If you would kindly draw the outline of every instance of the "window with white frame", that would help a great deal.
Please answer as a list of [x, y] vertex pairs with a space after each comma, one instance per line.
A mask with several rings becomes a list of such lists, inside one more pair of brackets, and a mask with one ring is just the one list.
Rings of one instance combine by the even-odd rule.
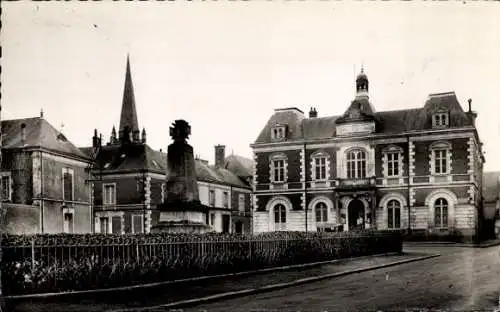
[[109, 218], [107, 217], [101, 217], [99, 218], [100, 224], [100, 233], [104, 234], [108, 234], [109, 232]]
[[434, 208], [435, 226], [439, 228], [447, 228], [448, 226], [448, 203], [446, 199], [444, 198], [439, 198], [435, 201]]
[[353, 150], [348, 152], [346, 156], [347, 170], [347, 178], [353, 179], [356, 178], [366, 178], [366, 153], [361, 150]]
[[449, 174], [451, 171], [451, 145], [446, 142], [438, 142], [434, 143], [430, 146], [431, 158], [431, 174]]
[[327, 166], [328, 159], [327, 155], [321, 153], [312, 156], [313, 162], [313, 180], [319, 180], [319, 181], [328, 179], [328, 175]]
[[433, 127], [445, 127], [449, 125], [449, 114], [446, 112], [438, 112], [434, 114], [432, 119], [433, 121]]
[[143, 233], [144, 231], [144, 219], [142, 214], [135, 214], [137, 215], [132, 215], [132, 225], [131, 230], [132, 228], [132, 233]]
[[115, 205], [116, 203], [116, 184], [114, 183], [108, 183], [103, 185], [103, 204], [106, 205]]
[[215, 190], [211, 189], [213, 190], [209, 190], [209, 204], [211, 207], [215, 207]]
[[69, 168], [63, 168], [62, 172], [63, 188], [62, 186], [63, 200], [66, 201], [73, 201], [74, 199], [74, 190], [73, 169]]
[[238, 205], [239, 211], [245, 211], [245, 195], [243, 194], [239, 194], [238, 199]]
[[210, 224], [212, 227], [215, 226], [215, 221], [216, 217], [215, 213], [210, 213]]
[[167, 184], [163, 183], [161, 185], [161, 202], [163, 203], [165, 200], [165, 191], [166, 185]]
[[275, 229], [277, 231], [285, 231], [286, 229], [286, 209], [284, 205], [282, 204], [276, 204], [273, 209], [274, 213], [274, 217]]
[[228, 208], [229, 206], [229, 195], [227, 191], [224, 191], [223, 194], [223, 206], [224, 208]]
[[285, 139], [286, 135], [286, 126], [284, 125], [277, 125], [271, 129], [271, 136], [272, 140], [279, 141]]
[[4, 201], [11, 201], [11, 180], [10, 173], [8, 174], [2, 174], [1, 179], [2, 194], [0, 195], [2, 196], [1, 200]]
[[392, 176], [398, 176], [400, 175], [399, 168], [399, 161], [400, 163], [399, 157], [400, 153], [396, 152], [390, 152], [386, 154], [387, 160], [387, 176], [391, 177]]
[[388, 228], [391, 229], [396, 229], [400, 228], [401, 224], [401, 205], [399, 201], [395, 200], [390, 200], [387, 204]]
[[64, 217], [63, 225], [63, 229], [64, 233], [73, 233], [74, 231], [74, 226], [73, 211], [68, 210], [64, 210], [63, 213], [63, 219]]
[[286, 156], [282, 154], [280, 154], [272, 156], [270, 160], [271, 182], [276, 183], [283, 183], [286, 181], [287, 177], [287, 160]]
[[328, 218], [328, 209], [326, 203], [322, 202], [318, 202], [315, 206], [316, 222], [320, 223], [324, 223], [327, 222]]

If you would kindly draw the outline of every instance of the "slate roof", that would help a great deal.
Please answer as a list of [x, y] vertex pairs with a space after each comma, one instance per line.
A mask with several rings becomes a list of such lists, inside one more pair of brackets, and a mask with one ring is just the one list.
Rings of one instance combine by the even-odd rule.
[[[32, 117], [34, 118], [29, 118], [6, 120], [1, 120], [2, 133], [3, 137], [2, 144], [2, 148], [41, 148], [62, 154], [82, 159], [83, 160], [88, 161], [89, 157], [79, 149], [60, 132], [53, 127], [48, 121], [40, 117]], [[21, 135], [21, 125], [25, 124], [25, 140], [23, 145]]]
[[[129, 144], [123, 145], [119, 144], [102, 146], [99, 151], [95, 160], [94, 170], [101, 168], [103, 175], [107, 172], [119, 173], [134, 172], [138, 172], [145, 170], [165, 175], [167, 168], [167, 154], [153, 149], [146, 144]], [[208, 165], [203, 160], [195, 159], [195, 165], [198, 180], [213, 183], [218, 183], [246, 188], [250, 187], [246, 182], [241, 179], [235, 174], [227, 169]], [[93, 149], [92, 147], [83, 147], [80, 149], [90, 155]]]
[[[373, 117], [376, 123], [376, 133], [383, 134], [393, 134], [411, 131], [431, 129], [432, 125], [432, 114], [442, 109], [449, 111], [450, 115], [450, 128], [469, 126], [473, 125], [472, 121], [462, 108], [454, 92], [446, 92], [448, 93], [430, 94], [425, 104], [422, 108], [417, 108], [398, 110], [374, 112]], [[277, 109], [271, 117], [256, 139], [255, 143], [272, 143], [271, 138], [271, 128], [277, 124], [287, 124], [291, 131], [287, 135], [287, 141], [300, 140], [304, 139], [308, 140], [319, 139], [323, 139], [335, 137], [335, 133], [336, 124], [339, 119], [345, 119], [345, 116], [331, 116], [310, 118], [306, 118], [300, 110], [296, 109]]]
[[248, 158], [243, 157], [238, 155], [231, 155], [226, 157], [225, 162], [225, 168], [232, 172], [236, 175], [240, 177], [249, 177], [253, 176], [253, 171], [254, 161]]
[[497, 200], [500, 192], [500, 172], [496, 171], [498, 172], [484, 172], [483, 175], [483, 196], [485, 201], [488, 202], [493, 202]]

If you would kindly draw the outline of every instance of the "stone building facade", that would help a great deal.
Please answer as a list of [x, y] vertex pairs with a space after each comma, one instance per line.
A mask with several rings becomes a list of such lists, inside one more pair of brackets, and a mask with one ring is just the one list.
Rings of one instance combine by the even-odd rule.
[[2, 188], [2, 200], [3, 206], [6, 210], [6, 232], [17, 234], [42, 233], [90, 233], [92, 229], [92, 213], [90, 201], [89, 174], [88, 168], [91, 160], [76, 147], [59, 131], [54, 128], [43, 116], [43, 111], [39, 117], [10, 120], [3, 120], [1, 124], [3, 141], [2, 152], [2, 161], [0, 173]]
[[475, 126], [476, 113], [472, 111], [470, 99], [468, 112], [463, 110], [454, 92], [431, 94], [422, 108], [377, 112], [369, 99], [369, 81], [363, 70], [356, 78], [356, 96], [342, 116], [319, 117], [316, 108], [310, 110], [308, 119], [298, 108], [276, 109], [252, 146], [254, 154], [254, 232], [286, 230], [298, 231], [337, 230], [347, 231], [365, 228], [390, 229], [402, 229], [425, 235], [456, 235], [471, 237], [479, 232], [482, 217], [482, 197], [481, 184], [484, 159], [481, 149], [482, 144]]

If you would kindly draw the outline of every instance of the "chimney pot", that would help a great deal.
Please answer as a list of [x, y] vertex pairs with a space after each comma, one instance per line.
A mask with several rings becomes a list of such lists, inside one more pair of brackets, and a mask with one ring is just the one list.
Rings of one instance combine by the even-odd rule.
[[21, 125], [21, 140], [24, 145], [26, 138], [26, 129], [25, 131], [26, 126], [23, 122]]
[[215, 166], [218, 167], [223, 167], [225, 162], [225, 145], [216, 145], [215, 148]]
[[316, 109], [311, 107], [309, 114], [309, 118], [313, 118], [317, 117], [317, 113]]
[[469, 112], [473, 111], [471, 109], [471, 107], [472, 99], [469, 98], [468, 101], [469, 108]]

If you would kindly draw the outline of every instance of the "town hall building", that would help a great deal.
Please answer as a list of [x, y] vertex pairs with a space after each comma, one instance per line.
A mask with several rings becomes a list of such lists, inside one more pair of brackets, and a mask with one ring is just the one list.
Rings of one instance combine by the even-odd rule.
[[475, 125], [476, 113], [471, 110], [471, 99], [468, 111], [463, 110], [454, 92], [430, 94], [422, 108], [377, 112], [369, 97], [369, 80], [362, 69], [356, 80], [356, 96], [342, 116], [319, 117], [315, 108], [311, 108], [308, 118], [299, 108], [284, 108], [276, 110], [251, 146], [254, 153], [254, 206], [253, 225], [255, 233], [273, 231], [309, 231], [332, 230], [349, 231], [363, 229], [398, 229], [426, 235], [452, 235], [470, 238], [479, 233], [482, 219], [482, 191], [481, 181], [484, 159], [481, 142]]

